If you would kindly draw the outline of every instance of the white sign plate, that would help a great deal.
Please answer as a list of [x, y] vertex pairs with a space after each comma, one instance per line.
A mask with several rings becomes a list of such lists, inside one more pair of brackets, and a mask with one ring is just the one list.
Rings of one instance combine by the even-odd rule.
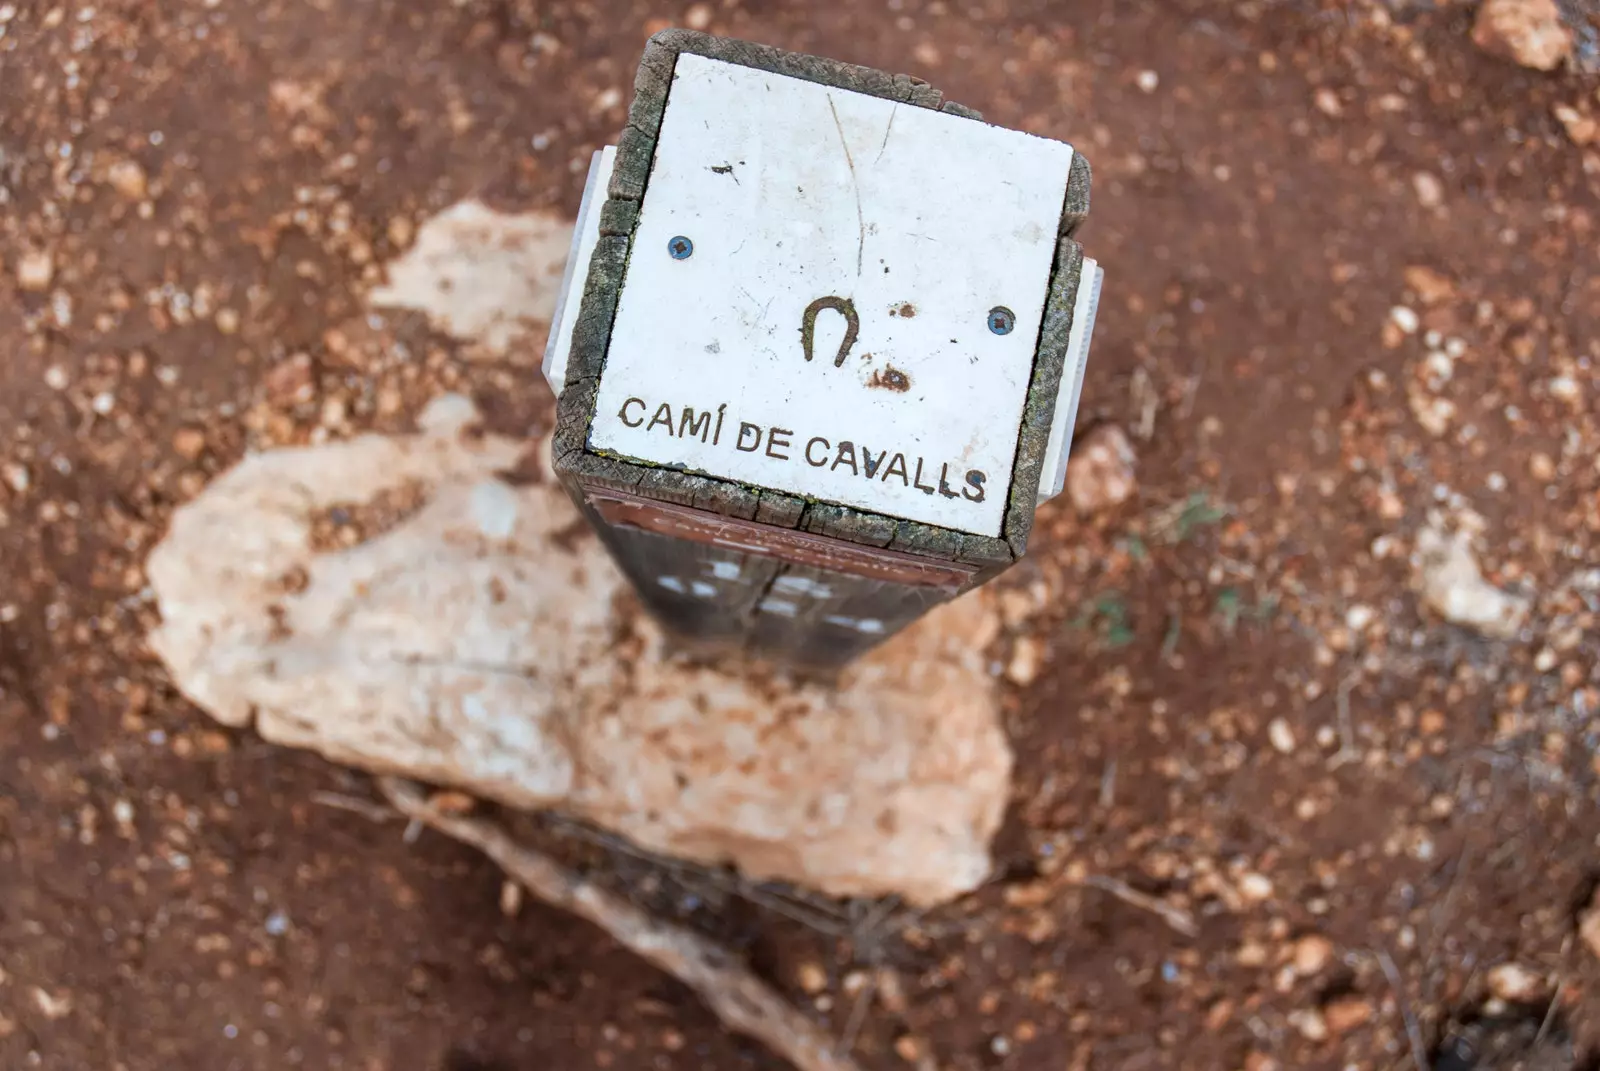
[[980, 535], [1001, 535], [1020, 424], [1056, 245], [1073, 149], [1065, 144], [936, 112], [683, 53], [677, 64], [599, 390], [591, 446], [614, 454]]

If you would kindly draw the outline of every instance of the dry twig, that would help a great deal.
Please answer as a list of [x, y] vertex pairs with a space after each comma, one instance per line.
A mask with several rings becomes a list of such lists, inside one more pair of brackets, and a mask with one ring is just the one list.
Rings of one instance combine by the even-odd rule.
[[389, 807], [353, 796], [327, 791], [317, 791], [310, 794], [311, 801], [319, 805], [356, 814], [372, 822], [381, 824], [395, 819], [399, 816]]
[[1404, 1025], [1413, 1061], [1418, 1071], [1428, 1071], [1429, 1065], [1419, 1023], [1411, 1008], [1405, 992], [1403, 979], [1393, 959], [1386, 950], [1380, 949], [1373, 953], [1394, 994]]
[[1196, 937], [1199, 932], [1198, 925], [1191, 913], [1154, 896], [1136, 890], [1123, 881], [1102, 875], [1088, 875], [1082, 879], [1081, 884], [1101, 890], [1134, 907], [1154, 913], [1176, 932], [1188, 937]]
[[444, 814], [432, 809], [419, 786], [396, 777], [379, 778], [379, 785], [391, 804], [404, 816], [480, 850], [537, 898], [596, 924], [623, 945], [693, 989], [728, 1028], [756, 1038], [803, 1071], [859, 1071], [857, 1064], [835, 1047], [827, 1034], [722, 948], [691, 931], [654, 918], [631, 903], [569, 871], [541, 853], [518, 844], [495, 823], [481, 819]]

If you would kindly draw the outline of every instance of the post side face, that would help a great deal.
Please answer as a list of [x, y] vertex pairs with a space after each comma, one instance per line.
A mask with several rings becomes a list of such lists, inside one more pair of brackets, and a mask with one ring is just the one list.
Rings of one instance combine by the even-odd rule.
[[914, 556], [856, 546], [796, 531], [776, 536], [767, 526], [626, 495], [578, 488], [574, 496], [647, 607], [680, 638], [708, 651], [744, 647], [806, 670], [829, 671], [838, 668], [895, 633], [972, 582], [977, 571], [954, 563], [933, 564]]
[[589, 447], [622, 459], [692, 472], [983, 537], [1000, 537], [1074, 152], [1064, 144], [932, 111], [686, 53], [679, 55], [596, 396]]

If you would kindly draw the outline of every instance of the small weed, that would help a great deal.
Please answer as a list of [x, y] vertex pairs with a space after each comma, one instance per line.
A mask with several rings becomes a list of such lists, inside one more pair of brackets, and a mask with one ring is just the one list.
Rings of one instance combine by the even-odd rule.
[[1193, 492], [1183, 501], [1170, 505], [1156, 514], [1151, 520], [1149, 530], [1152, 537], [1164, 543], [1175, 544], [1184, 542], [1203, 530], [1217, 524], [1229, 515], [1228, 509], [1214, 501], [1208, 492], [1202, 490]]
[[1268, 593], [1260, 597], [1251, 606], [1237, 588], [1229, 586], [1223, 588], [1217, 593], [1213, 612], [1221, 621], [1224, 634], [1230, 636], [1234, 634], [1240, 621], [1260, 622], [1270, 619], [1277, 610], [1278, 599], [1274, 593]]
[[1086, 606], [1072, 624], [1074, 628], [1089, 629], [1098, 633], [1104, 646], [1114, 650], [1127, 646], [1135, 640], [1136, 634], [1131, 626], [1128, 608], [1121, 591], [1111, 591], [1102, 594]]

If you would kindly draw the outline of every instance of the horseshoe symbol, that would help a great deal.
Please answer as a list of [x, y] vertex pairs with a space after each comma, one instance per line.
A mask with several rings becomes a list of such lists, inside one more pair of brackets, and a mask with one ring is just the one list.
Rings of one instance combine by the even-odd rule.
[[860, 324], [859, 317], [852, 300], [836, 296], [825, 296], [812, 302], [804, 312], [801, 330], [802, 344], [806, 362], [813, 360], [816, 321], [819, 314], [826, 309], [832, 309], [845, 317], [847, 325], [845, 334], [833, 363], [836, 368], [842, 366], [859, 335]]

